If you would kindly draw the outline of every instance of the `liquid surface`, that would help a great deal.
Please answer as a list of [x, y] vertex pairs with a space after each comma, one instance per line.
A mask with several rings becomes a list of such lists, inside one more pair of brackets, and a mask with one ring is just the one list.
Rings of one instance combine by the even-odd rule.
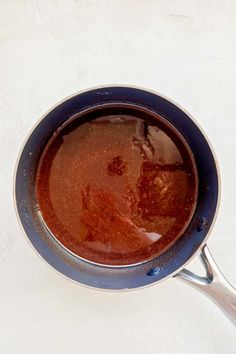
[[78, 118], [56, 132], [45, 147], [38, 166], [36, 180], [36, 196], [43, 219], [54, 236], [69, 250], [86, 259], [94, 262], [111, 265], [133, 264], [153, 257], [163, 252], [181, 236], [189, 224], [195, 209], [197, 194], [197, 176], [193, 158], [183, 138], [160, 118], [151, 123], [135, 117], [139, 114], [111, 114], [107, 112], [95, 119], [81, 124], [82, 120]]

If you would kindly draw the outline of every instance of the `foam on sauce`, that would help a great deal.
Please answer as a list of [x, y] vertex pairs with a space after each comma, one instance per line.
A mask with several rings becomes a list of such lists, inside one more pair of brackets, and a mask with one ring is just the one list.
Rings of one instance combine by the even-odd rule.
[[99, 115], [97, 119], [85, 122], [78, 118], [69, 123], [56, 132], [46, 145], [38, 165], [36, 180], [36, 196], [42, 216], [47, 226], [53, 234], [64, 246], [77, 255], [94, 262], [110, 265], [134, 264], [158, 255], [164, 251], [184, 233], [194, 213], [197, 196], [197, 175], [193, 157], [183, 138], [160, 117], [151, 123], [139, 118], [140, 114], [125, 112], [121, 114], [113, 114], [109, 111]]

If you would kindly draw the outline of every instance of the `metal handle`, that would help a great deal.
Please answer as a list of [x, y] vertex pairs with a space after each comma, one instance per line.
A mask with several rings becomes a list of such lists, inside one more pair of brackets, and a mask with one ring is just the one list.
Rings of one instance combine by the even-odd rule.
[[204, 267], [206, 271], [206, 277], [201, 277], [186, 269], [181, 270], [176, 276], [187, 283], [203, 293], [209, 297], [225, 314], [233, 323], [236, 327], [236, 291], [228, 282], [220, 271], [215, 262], [206, 244], [202, 249], [200, 254], [200, 258]]

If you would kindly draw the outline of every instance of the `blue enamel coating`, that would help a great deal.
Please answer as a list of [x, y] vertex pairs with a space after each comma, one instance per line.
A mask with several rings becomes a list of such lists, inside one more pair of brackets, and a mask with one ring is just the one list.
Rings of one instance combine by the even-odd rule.
[[[16, 172], [15, 189], [15, 195], [18, 214], [26, 234], [32, 244], [40, 255], [54, 268], [68, 277], [76, 281], [92, 287], [107, 289], [129, 289], [144, 286], [162, 279], [180, 270], [183, 266], [203, 244], [213, 220], [217, 206], [219, 187], [217, 171], [213, 154], [205, 138], [197, 126], [184, 111], [166, 99], [153, 93], [140, 89], [128, 87], [103, 87], [78, 94], [61, 103], [49, 112], [37, 125], [29, 137], [20, 156]], [[167, 252], [152, 260], [135, 266], [111, 267], [96, 265], [83, 260], [73, 255], [65, 249], [51, 236], [42, 223], [35, 205], [34, 192], [34, 182], [35, 171], [40, 154], [50, 136], [58, 127], [75, 114], [93, 106], [112, 103], [131, 104], [147, 108], [161, 115], [174, 125], [184, 136], [194, 154], [198, 170], [199, 180], [199, 192], [197, 208], [191, 223], [185, 233]], [[205, 219], [203, 227], [198, 226]]]

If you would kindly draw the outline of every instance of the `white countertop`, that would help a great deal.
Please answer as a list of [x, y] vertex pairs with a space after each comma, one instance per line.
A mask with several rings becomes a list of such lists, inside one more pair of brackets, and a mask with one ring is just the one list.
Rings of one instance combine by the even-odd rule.
[[[175, 0], [81, 0], [75, 1], [45, 0], [1, 0], [0, 5], [0, 143], [0, 219], [0, 354], [7, 354], [91, 354], [118, 354], [122, 353], [143, 354], [159, 353], [190, 354], [236, 354], [236, 330], [225, 316], [204, 296], [176, 279], [170, 279], [148, 289], [126, 293], [114, 293], [93, 291], [75, 284], [61, 277], [38, 258], [26, 241], [16, 219], [12, 195], [13, 171], [17, 155], [28, 131], [42, 114], [58, 101], [78, 90], [101, 84], [132, 84], [155, 90], [175, 100], [183, 106], [194, 116], [208, 134], [218, 157], [222, 179], [222, 198], [218, 218], [209, 241], [209, 247], [220, 268], [231, 283], [236, 286], [236, 61], [236, 2], [232, 0]], [[197, 258], [188, 266], [200, 269]]]

